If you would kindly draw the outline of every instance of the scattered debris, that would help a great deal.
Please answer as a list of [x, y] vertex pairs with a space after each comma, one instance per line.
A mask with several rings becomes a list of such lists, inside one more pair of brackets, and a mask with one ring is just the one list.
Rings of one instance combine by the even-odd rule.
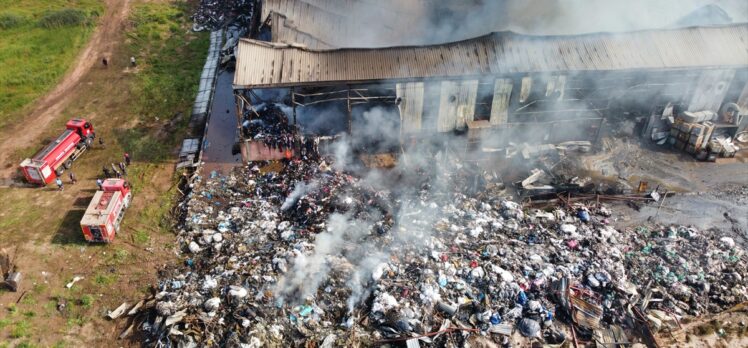
[[734, 103], [725, 103], [719, 113], [708, 110], [694, 112], [688, 111], [675, 112], [683, 106], [670, 103], [660, 112], [655, 112], [650, 117], [644, 135], [659, 145], [664, 145], [668, 144], [674, 148], [694, 155], [696, 159], [703, 161], [716, 161], [717, 157], [729, 158], [735, 157], [737, 152], [746, 148], [743, 135], [739, 131], [743, 116], [740, 107]]
[[68, 289], [72, 288], [75, 283], [79, 281], [84, 279], [84, 277], [80, 276], [75, 276], [72, 280], [71, 282], [67, 283], [65, 287]]
[[106, 316], [110, 319], [116, 319], [125, 313], [126, 309], [128, 308], [128, 304], [125, 302], [118, 307], [114, 310], [109, 312]]
[[[250, 164], [227, 175], [195, 176], [186, 200], [179, 205], [185, 221], [177, 234], [184, 265], [162, 270], [156, 295], [143, 301], [136, 328], [152, 338], [151, 344], [220, 345], [277, 346], [367, 346], [396, 340], [411, 346], [465, 345], [480, 339], [499, 344], [515, 331], [551, 345], [566, 342], [564, 334], [556, 330], [556, 321], [572, 325], [574, 341], [635, 342], [634, 328], [645, 322], [660, 330], [671, 318], [715, 312], [748, 299], [745, 281], [748, 272], [745, 251], [720, 230], [701, 231], [688, 226], [651, 225], [620, 231], [607, 224], [612, 209], [601, 202], [588, 205], [582, 200], [560, 204], [543, 211], [533, 211], [501, 196], [495, 178], [445, 154], [429, 164], [440, 168], [392, 168], [390, 175], [400, 181], [396, 192], [360, 176], [336, 170], [331, 158]], [[474, 190], [475, 177], [488, 178]], [[131, 326], [122, 335], [130, 335]]]
[[3, 286], [13, 292], [17, 292], [21, 282], [22, 278], [22, 273], [17, 271], [14, 260], [9, 253], [4, 250], [0, 250], [0, 286]]

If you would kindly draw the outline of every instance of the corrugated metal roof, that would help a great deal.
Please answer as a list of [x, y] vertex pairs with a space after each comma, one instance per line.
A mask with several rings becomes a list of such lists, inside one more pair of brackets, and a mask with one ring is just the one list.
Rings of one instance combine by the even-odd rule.
[[748, 23], [721, 27], [701, 27], [665, 30], [653, 30], [625, 33], [605, 33], [568, 36], [532, 36], [506, 32], [494, 33], [472, 39], [439, 45], [394, 47], [374, 49], [356, 49], [314, 50], [245, 39], [240, 40], [237, 56], [237, 69], [234, 82], [235, 88], [266, 88], [288, 86], [328, 84], [385, 80], [402, 80], [426, 78], [442, 78], [523, 73], [609, 70], [669, 69], [707, 67], [748, 67]]
[[[313, 49], [324, 49], [332, 47], [360, 47], [362, 43], [369, 47], [377, 47], [407, 44], [412, 35], [403, 35], [394, 28], [407, 27], [408, 22], [423, 13], [425, 5], [432, 0], [409, 0], [404, 4], [398, 0], [264, 0], [262, 6], [262, 19], [270, 17], [272, 21], [272, 41], [277, 43], [300, 44]], [[276, 22], [277, 17], [273, 13], [283, 18], [282, 23]]]
[[308, 33], [301, 31], [294, 25], [292, 21], [287, 20], [286, 16], [279, 13], [273, 12], [270, 16], [272, 20], [273, 26], [271, 33], [271, 41], [277, 43], [293, 44], [315, 49], [330, 49], [335, 47], [328, 43], [323, 41]]

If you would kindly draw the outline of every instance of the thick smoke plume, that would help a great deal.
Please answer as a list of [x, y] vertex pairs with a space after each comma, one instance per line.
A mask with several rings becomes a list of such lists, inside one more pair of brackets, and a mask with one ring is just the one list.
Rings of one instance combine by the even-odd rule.
[[[724, 10], [733, 22], [748, 22], [748, 2], [740, 0], [642, 0], [620, 1], [586, 0], [471, 0], [466, 1], [414, 1], [386, 2], [393, 15], [382, 18], [378, 12], [371, 12], [371, 5], [365, 1], [354, 3], [347, 15], [354, 18], [354, 22], [371, 23], [363, 35], [333, 43], [339, 47], [370, 47], [400, 45], [416, 45], [440, 43], [466, 39], [497, 31], [512, 31], [523, 34], [542, 35], [566, 35], [597, 32], [620, 32], [694, 25], [678, 21], [693, 12], [696, 17], [689, 19], [703, 25], [717, 24], [710, 11], [694, 12], [708, 5]], [[395, 13], [403, 13], [408, 15], [398, 17]], [[402, 34], [392, 36], [393, 32]]]

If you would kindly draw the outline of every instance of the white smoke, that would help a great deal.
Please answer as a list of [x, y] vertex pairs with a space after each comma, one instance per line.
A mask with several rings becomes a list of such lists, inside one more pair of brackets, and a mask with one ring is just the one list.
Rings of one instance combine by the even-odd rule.
[[318, 181], [315, 180], [307, 184], [304, 182], [300, 182], [296, 183], [293, 191], [289, 195], [281, 206], [281, 210], [284, 211], [289, 209], [294, 206], [299, 199], [308, 193], [318, 188]]
[[316, 293], [321, 283], [326, 280], [331, 269], [331, 264], [327, 261], [329, 257], [338, 256], [346, 243], [356, 243], [368, 233], [368, 223], [364, 221], [359, 221], [342, 214], [334, 213], [328, 218], [326, 231], [317, 235], [315, 240], [314, 247], [310, 255], [299, 254], [293, 261], [293, 266], [289, 272], [280, 279], [276, 286], [276, 292], [280, 293], [284, 298], [300, 302]]

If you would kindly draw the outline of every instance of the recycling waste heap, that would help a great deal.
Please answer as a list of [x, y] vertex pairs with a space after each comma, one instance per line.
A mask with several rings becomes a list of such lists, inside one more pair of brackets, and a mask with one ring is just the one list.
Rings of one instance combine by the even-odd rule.
[[346, 170], [330, 158], [251, 164], [224, 176], [213, 173], [194, 179], [192, 191], [180, 205], [184, 218], [178, 232], [178, 252], [184, 263], [162, 269], [156, 290], [133, 309], [128, 331], [139, 330], [150, 346], [305, 347], [409, 346], [458, 347], [477, 344], [510, 346], [509, 336], [556, 345], [574, 339], [592, 342], [614, 337], [620, 342], [641, 343], [645, 333], [674, 327], [680, 318], [719, 311], [747, 300], [745, 252], [725, 231], [696, 229], [685, 226], [652, 225], [620, 230], [610, 225], [615, 213], [604, 205], [564, 205], [545, 210], [529, 210], [503, 196], [494, 176], [441, 152], [432, 156], [402, 156], [399, 166], [386, 172]]

